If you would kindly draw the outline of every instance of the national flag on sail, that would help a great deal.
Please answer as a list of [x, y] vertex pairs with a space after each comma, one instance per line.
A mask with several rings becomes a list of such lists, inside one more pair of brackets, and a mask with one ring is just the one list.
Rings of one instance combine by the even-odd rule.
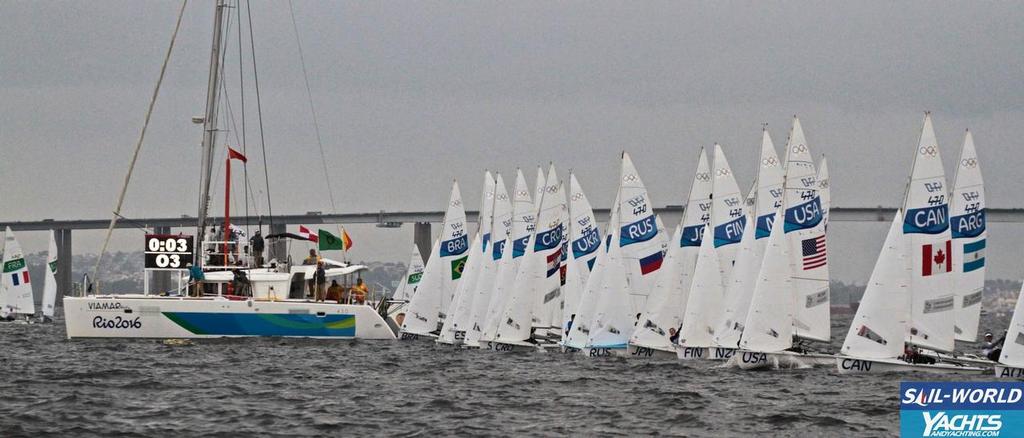
[[305, 227], [300, 225], [299, 228], [299, 232], [300, 236], [305, 238], [310, 241], [315, 243], [319, 242], [318, 234], [312, 232]]
[[827, 265], [826, 242], [825, 234], [815, 238], [805, 239], [801, 242], [803, 270], [811, 270]]
[[561, 263], [561, 257], [562, 251], [560, 246], [558, 249], [546, 257], [547, 267], [547, 278], [552, 276], [559, 271]]
[[464, 256], [464, 257], [454, 260], [451, 263], [452, 280], [457, 280], [461, 278], [463, 274], [466, 263], [468, 259], [468, 256]]
[[982, 239], [975, 242], [965, 243], [963, 247], [964, 251], [963, 268], [963, 272], [971, 272], [983, 268], [985, 265], [985, 257], [986, 239]]
[[25, 270], [19, 273], [11, 273], [12, 281], [14, 286], [18, 286], [22, 284], [29, 284], [30, 282], [29, 271]]
[[661, 251], [642, 258], [639, 261], [642, 275], [646, 275], [649, 273], [656, 271], [661, 267], [663, 259], [663, 255]]
[[952, 245], [950, 240], [945, 241], [936, 245], [926, 244], [922, 246], [922, 276], [927, 276], [936, 275], [952, 271], [951, 254]]

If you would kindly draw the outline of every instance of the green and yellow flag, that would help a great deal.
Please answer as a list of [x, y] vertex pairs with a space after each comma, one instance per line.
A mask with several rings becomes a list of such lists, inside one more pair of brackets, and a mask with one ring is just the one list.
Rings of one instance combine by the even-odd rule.
[[340, 238], [323, 229], [319, 229], [318, 233], [319, 247], [319, 251], [330, 250], [344, 250], [344, 244]]
[[452, 276], [452, 280], [457, 280], [462, 276], [468, 256], [467, 256], [454, 260], [451, 263]]

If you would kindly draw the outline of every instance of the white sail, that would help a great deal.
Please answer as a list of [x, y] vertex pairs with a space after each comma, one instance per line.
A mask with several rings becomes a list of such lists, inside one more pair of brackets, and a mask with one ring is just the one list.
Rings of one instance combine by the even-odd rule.
[[534, 257], [538, 258], [538, 266], [542, 267], [537, 286], [538, 290], [533, 297], [532, 325], [540, 329], [561, 328], [561, 268], [563, 257], [564, 230], [563, 221], [566, 217], [566, 202], [563, 184], [559, 181], [553, 163], [549, 169], [546, 180], [549, 184], [545, 190], [537, 220], [536, 232], [533, 242]]
[[561, 316], [561, 334], [563, 341], [567, 340], [570, 333], [571, 326], [575, 321], [575, 312], [579, 305], [585, 287], [584, 272], [580, 271], [584, 269], [589, 270], [588, 265], [584, 263], [580, 263], [570, 251], [568, 258], [564, 266], [565, 272], [565, 279], [561, 287], [563, 299], [563, 304]]
[[954, 288], [955, 298], [955, 339], [972, 342], [976, 342], [980, 317], [982, 294], [985, 278], [986, 221], [984, 185], [972, 136], [969, 130], [966, 134], [955, 177], [950, 202], [950, 228], [952, 237], [954, 272], [957, 273]]
[[895, 358], [903, 354], [905, 332], [908, 321], [910, 296], [909, 283], [911, 272], [907, 263], [906, 242], [901, 228], [903, 221], [902, 211], [897, 211], [875, 265], [854, 319], [844, 341], [841, 352], [845, 355], [858, 358], [873, 359]]
[[563, 324], [569, 323], [579, 306], [585, 282], [593, 268], [600, 249], [602, 245], [602, 238], [590, 203], [582, 189], [575, 175], [571, 173], [569, 190], [568, 194], [569, 204], [568, 238], [571, 251], [571, 262], [580, 265], [574, 270], [580, 278], [578, 289], [569, 285], [567, 268], [567, 279], [563, 294], [564, 303]]
[[[714, 248], [714, 239], [705, 239], [701, 243], [681, 329], [678, 344], [684, 347], [711, 347], [715, 345], [714, 340], [715, 330], [720, 319], [724, 290], [719, 259]], [[709, 223], [704, 233], [712, 233]]]
[[[631, 287], [627, 280], [627, 268], [625, 264], [630, 262], [623, 257], [623, 248], [619, 245], [612, 243], [606, 255], [603, 277], [601, 284], [600, 300], [598, 304], [587, 345], [594, 348], [625, 348], [636, 323], [636, 318], [631, 309], [630, 302]], [[616, 231], [612, 241], [619, 240]]]
[[763, 130], [758, 174], [754, 184], [754, 199], [747, 204], [749, 209], [748, 213], [755, 226], [745, 227], [736, 257], [732, 277], [725, 280], [726, 298], [723, 310], [723, 317], [716, 339], [717, 344], [724, 347], [736, 347], [740, 339], [745, 323], [767, 243], [778, 209], [782, 206], [783, 198], [782, 166], [778, 159], [775, 149], [767, 130]]
[[533, 201], [534, 209], [534, 216], [536, 217], [540, 210], [541, 206], [541, 201], [546, 189], [548, 183], [542, 167], [538, 165], [537, 170], [537, 175], [535, 180]]
[[57, 297], [57, 284], [55, 276], [57, 271], [58, 261], [58, 256], [56, 243], [53, 230], [51, 231], [47, 258], [47, 263], [44, 269], [46, 273], [44, 285], [44, 290], [42, 304], [42, 310], [43, 316], [50, 318], [54, 316], [56, 297]]
[[744, 206], [745, 202], [741, 195], [733, 173], [720, 144], [714, 144], [713, 187], [711, 221], [714, 247], [719, 258], [719, 264], [722, 270], [722, 278], [726, 280], [730, 279], [735, 257], [747, 219]]
[[659, 236], [657, 222], [648, 193], [628, 153], [622, 152], [619, 193], [619, 213], [620, 229], [617, 233], [622, 251], [623, 263], [626, 267], [633, 314], [640, 313], [645, 309], [647, 300], [654, 283], [654, 278], [663, 261], [662, 240]]
[[790, 272], [789, 245], [784, 233], [780, 213], [773, 222], [772, 231], [768, 239], [764, 258], [754, 285], [754, 290], [739, 346], [746, 350], [761, 352], [779, 352], [791, 347], [793, 339], [793, 309], [794, 291]]
[[424, 267], [422, 256], [417, 245], [413, 243], [410, 258], [406, 274], [401, 281], [393, 296], [393, 300], [404, 301], [409, 301], [416, 291], [423, 273]]
[[518, 168], [514, 188], [513, 195], [511, 233], [509, 238], [510, 242], [504, 245], [504, 253], [497, 272], [491, 300], [480, 339], [485, 341], [492, 340], [498, 327], [499, 321], [507, 305], [513, 282], [533, 233], [535, 216], [534, 205], [524, 176]]
[[711, 203], [711, 171], [707, 161], [705, 150], [701, 148], [698, 158], [698, 162], [690, 188], [687, 205], [680, 223], [671, 239], [671, 244], [666, 254], [664, 265], [659, 272], [647, 307], [630, 340], [632, 344], [648, 347], [664, 349], [671, 348], [671, 331], [676, 331], [680, 329], [689, 293], [704, 228], [710, 219]]
[[415, 334], [427, 334], [438, 330], [437, 324], [445, 319], [444, 311], [446, 311], [459, 281], [466, 259], [465, 253], [469, 250], [468, 234], [466, 234], [465, 215], [458, 184], [454, 182], [452, 188], [446, 213], [439, 239], [432, 251], [416, 294], [411, 299], [403, 326], [403, 331]]
[[1019, 368], [1024, 367], [1024, 298], [1024, 285], [1019, 293], [1003, 345], [999, 360], [999, 363]]
[[614, 298], [605, 296], [604, 279], [609, 248], [619, 224], [618, 215], [619, 196], [617, 194], [612, 206], [607, 227], [606, 235], [599, 248], [598, 254], [590, 274], [585, 282], [579, 303], [572, 321], [569, 336], [563, 340], [563, 345], [572, 348], [581, 349], [587, 346], [591, 336], [591, 330], [594, 326], [596, 313], [606, 298]]
[[795, 335], [805, 339], [829, 342], [831, 336], [828, 279], [828, 263], [825, 230], [821, 200], [817, 192], [818, 186], [816, 181], [817, 173], [799, 119], [794, 117], [792, 129], [786, 148], [784, 187], [784, 230], [790, 245], [789, 249], [792, 269], [793, 285], [796, 292], [794, 319]]
[[903, 228], [907, 241], [910, 266], [913, 270], [910, 282], [911, 298], [911, 313], [910, 326], [907, 334], [909, 342], [922, 347], [944, 352], [954, 351], [954, 321], [955, 323], [953, 284], [952, 244], [948, 221], [947, 186], [940, 154], [930, 115], [926, 114], [918, 147], [915, 150], [915, 157], [903, 209], [905, 213]]
[[13, 314], [35, 315], [35, 303], [28, 270], [20, 244], [15, 237], [11, 229], [7, 227], [5, 233], [5, 243], [3, 257], [3, 270], [2, 287], [4, 292], [1, 311], [6, 315]]
[[481, 200], [478, 218], [478, 231], [470, 248], [463, 273], [454, 298], [447, 313], [453, 316], [444, 322], [438, 341], [444, 343], [451, 343], [464, 340], [467, 329], [471, 326], [470, 320], [473, 307], [473, 303], [477, 296], [475, 290], [480, 272], [483, 267], [485, 259], [490, 259], [488, 248], [491, 235], [490, 231], [494, 204], [495, 186], [495, 180], [489, 171], [485, 171]]
[[821, 202], [823, 217], [823, 221], [827, 231], [827, 225], [829, 221], [830, 199], [830, 182], [827, 158], [823, 156], [818, 167], [817, 179], [818, 192]]
[[491, 242], [485, 249], [485, 257], [474, 290], [476, 297], [473, 302], [469, 325], [466, 335], [465, 345], [478, 346], [492, 298], [500, 265], [503, 261], [502, 256], [511, 231], [512, 223], [512, 205], [502, 176], [499, 172], [496, 176], [496, 184], [491, 228]]

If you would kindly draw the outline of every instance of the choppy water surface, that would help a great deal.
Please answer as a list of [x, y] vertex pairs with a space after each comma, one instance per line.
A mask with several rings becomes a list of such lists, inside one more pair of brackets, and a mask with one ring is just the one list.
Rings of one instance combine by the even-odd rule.
[[[937, 379], [926, 375], [840, 376], [831, 368], [751, 372], [717, 368], [711, 362], [651, 363], [622, 359], [593, 359], [556, 353], [512, 354], [454, 350], [425, 343], [275, 339], [196, 340], [189, 345], [169, 345], [157, 340], [66, 340], [63, 322], [44, 325], [0, 324], [0, 432], [4, 436], [52, 434], [69, 435], [313, 435], [563, 435], [567, 434], [733, 436], [755, 433], [776, 436], [881, 436], [898, 434], [898, 387], [901, 379], [916, 380]], [[836, 336], [845, 336], [846, 320], [835, 323]]]

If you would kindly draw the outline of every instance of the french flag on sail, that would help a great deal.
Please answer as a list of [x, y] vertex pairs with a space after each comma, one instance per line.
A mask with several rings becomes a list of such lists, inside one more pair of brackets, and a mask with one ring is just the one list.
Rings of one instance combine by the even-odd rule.
[[547, 267], [547, 277], [550, 277], [559, 272], [561, 265], [561, 257], [562, 251], [560, 246], [559, 249], [555, 251], [551, 254], [546, 257]]
[[655, 253], [646, 257], [641, 258], [639, 261], [642, 275], [646, 275], [649, 273], [656, 271], [661, 267], [663, 259], [663, 254], [659, 251]]
[[29, 272], [26, 270], [19, 273], [11, 273], [13, 284], [14, 286], [18, 286], [22, 284], [29, 284], [30, 282]]

